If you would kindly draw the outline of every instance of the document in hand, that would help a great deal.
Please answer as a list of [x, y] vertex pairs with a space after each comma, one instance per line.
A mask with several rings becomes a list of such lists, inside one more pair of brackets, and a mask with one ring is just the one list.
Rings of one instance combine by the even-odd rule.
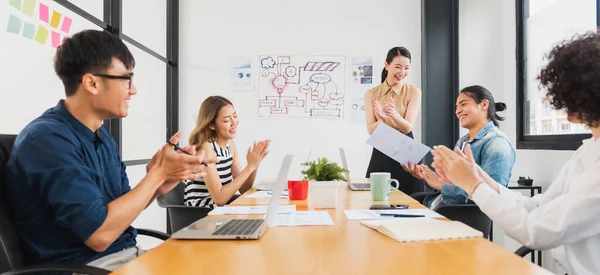
[[405, 135], [399, 131], [391, 127], [384, 123], [379, 123], [378, 127], [373, 132], [367, 141], [367, 143], [386, 155], [400, 163], [406, 165], [409, 160], [412, 163], [418, 163], [431, 149], [431, 148]]
[[361, 221], [361, 224], [374, 229], [383, 234], [397, 241], [402, 242], [425, 241], [452, 239], [483, 237], [482, 232], [474, 229], [458, 221], [444, 221], [426, 218], [412, 218], [410, 219], [369, 220], [367, 221]]

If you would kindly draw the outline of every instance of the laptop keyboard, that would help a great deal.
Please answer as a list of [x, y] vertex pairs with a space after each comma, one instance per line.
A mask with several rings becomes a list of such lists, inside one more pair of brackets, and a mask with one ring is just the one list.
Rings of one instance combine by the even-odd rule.
[[368, 183], [355, 183], [352, 185], [356, 188], [364, 189], [368, 189], [370, 188], [370, 184]]
[[264, 219], [234, 219], [220, 226], [212, 235], [226, 236], [237, 235], [249, 235], [253, 234], [258, 227], [264, 222]]

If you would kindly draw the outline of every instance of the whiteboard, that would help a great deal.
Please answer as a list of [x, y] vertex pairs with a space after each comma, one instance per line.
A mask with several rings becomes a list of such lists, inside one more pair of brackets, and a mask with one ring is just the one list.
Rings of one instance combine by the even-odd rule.
[[258, 104], [260, 117], [330, 118], [343, 118], [345, 97], [345, 78], [346, 58], [342, 56], [313, 56], [291, 55], [261, 55], [260, 59], [259, 94]]

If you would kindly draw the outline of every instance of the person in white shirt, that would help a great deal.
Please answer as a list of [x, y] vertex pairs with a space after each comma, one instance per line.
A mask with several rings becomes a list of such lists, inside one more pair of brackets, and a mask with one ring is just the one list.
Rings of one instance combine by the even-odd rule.
[[467, 147], [464, 155], [458, 150], [453, 151], [443, 146], [435, 146], [433, 151], [434, 159], [433, 165], [440, 177], [462, 188], [479, 207], [487, 215], [511, 237], [529, 248], [539, 250], [552, 250], [553, 256], [569, 274], [600, 274], [600, 192], [600, 33], [591, 32], [581, 36], [577, 36], [554, 47], [547, 56], [548, 62], [537, 78], [541, 85], [547, 89], [547, 96], [554, 108], [567, 111], [569, 121], [573, 123], [583, 123], [589, 127], [593, 137], [583, 141], [582, 145], [560, 171], [558, 176], [545, 193], [529, 198], [511, 191], [497, 183], [482, 170], [474, 161], [471, 150]]

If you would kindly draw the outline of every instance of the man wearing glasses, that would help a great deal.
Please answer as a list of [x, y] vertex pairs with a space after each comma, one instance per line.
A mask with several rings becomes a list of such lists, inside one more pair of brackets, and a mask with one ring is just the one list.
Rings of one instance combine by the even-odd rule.
[[[203, 154], [196, 156], [192, 148], [185, 148], [191, 155], [175, 152], [172, 145], [166, 144], [155, 154], [147, 166], [147, 174], [135, 188], [130, 188], [125, 166], [120, 159], [116, 143], [103, 123], [106, 119], [127, 117], [129, 100], [138, 92], [132, 80], [135, 61], [129, 50], [119, 38], [106, 32], [87, 30], [76, 34], [65, 40], [57, 50], [53, 68], [65, 86], [66, 98], [26, 126], [18, 136], [7, 165], [7, 203], [24, 248], [26, 260], [29, 264], [52, 263], [64, 263], [87, 264], [113, 270], [144, 252], [136, 244], [136, 231], [130, 224], [156, 197], [169, 191], [180, 181], [193, 179], [203, 174], [202, 169]], [[178, 132], [169, 142], [178, 143], [180, 136]]]

